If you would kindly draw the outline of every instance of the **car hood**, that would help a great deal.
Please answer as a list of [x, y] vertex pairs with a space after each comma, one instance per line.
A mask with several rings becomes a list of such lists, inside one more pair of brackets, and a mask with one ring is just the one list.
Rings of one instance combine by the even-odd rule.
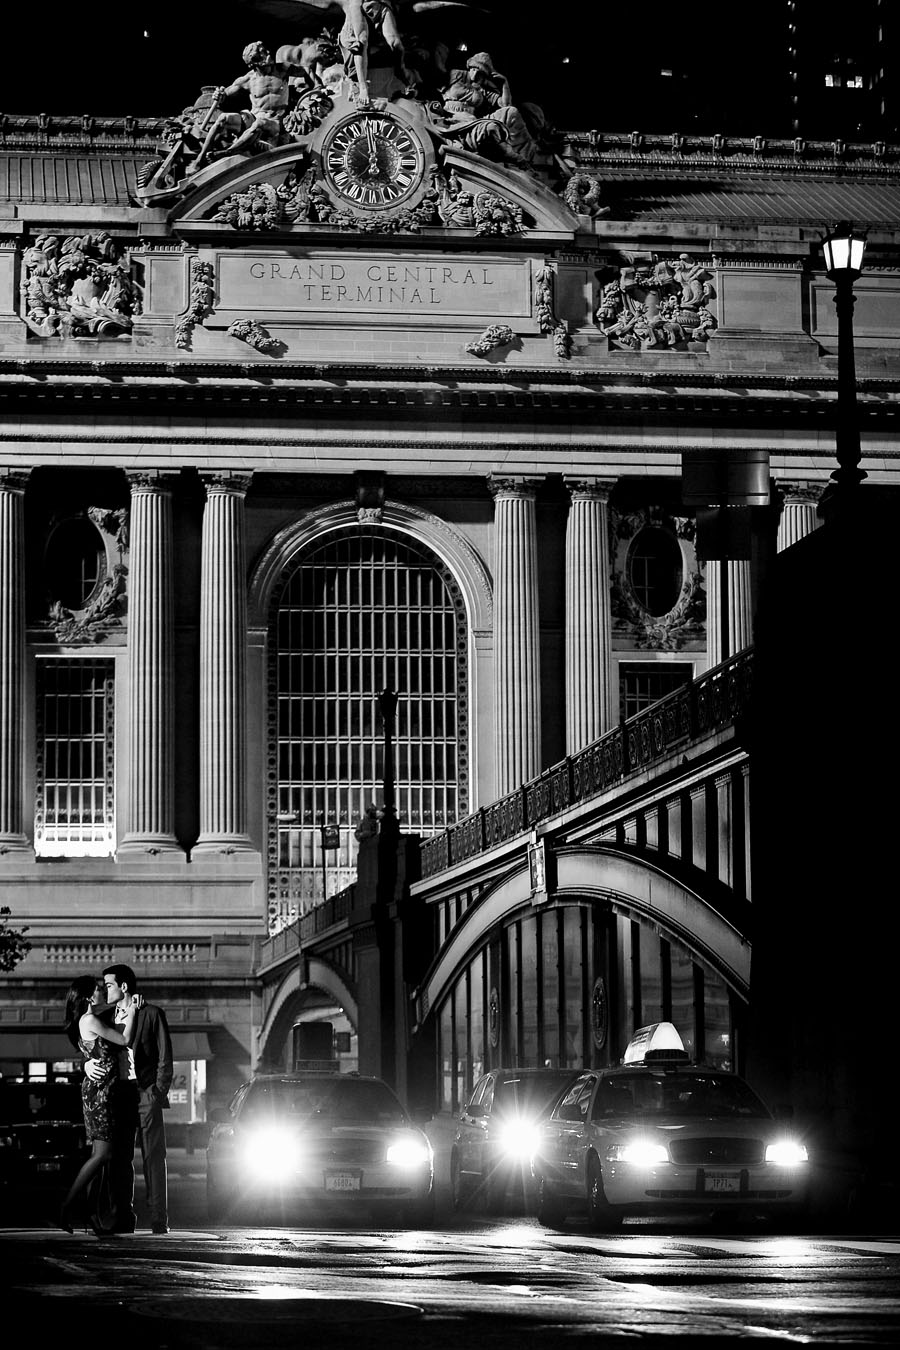
[[768, 1118], [756, 1116], [744, 1117], [697, 1116], [688, 1118], [657, 1117], [650, 1118], [633, 1117], [591, 1122], [591, 1128], [603, 1133], [626, 1133], [658, 1138], [666, 1140], [681, 1136], [759, 1137], [768, 1139], [788, 1133], [780, 1123]]

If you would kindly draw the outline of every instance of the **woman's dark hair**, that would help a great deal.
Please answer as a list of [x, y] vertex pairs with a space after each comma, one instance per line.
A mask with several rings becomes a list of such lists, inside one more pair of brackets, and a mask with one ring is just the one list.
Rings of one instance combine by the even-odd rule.
[[97, 976], [84, 975], [75, 979], [71, 985], [66, 997], [64, 1026], [67, 1035], [72, 1044], [77, 1047], [79, 1039], [79, 1021], [89, 1005], [98, 983]]

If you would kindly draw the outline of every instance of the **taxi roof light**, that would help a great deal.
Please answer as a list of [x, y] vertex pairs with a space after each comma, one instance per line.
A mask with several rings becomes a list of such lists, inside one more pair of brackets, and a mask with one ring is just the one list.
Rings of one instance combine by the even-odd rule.
[[677, 1029], [671, 1022], [658, 1022], [638, 1029], [629, 1042], [622, 1061], [625, 1064], [640, 1063], [686, 1063], [690, 1058]]

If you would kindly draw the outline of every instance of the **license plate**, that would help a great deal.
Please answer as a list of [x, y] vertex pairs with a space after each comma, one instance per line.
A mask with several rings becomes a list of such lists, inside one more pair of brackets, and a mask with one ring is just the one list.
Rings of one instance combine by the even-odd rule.
[[739, 1174], [719, 1172], [704, 1172], [704, 1191], [715, 1193], [734, 1193], [740, 1191], [740, 1178]]
[[37, 1162], [37, 1170], [40, 1172], [60, 1172], [60, 1163], [47, 1161], [46, 1162]]
[[361, 1190], [361, 1175], [357, 1173], [341, 1172], [326, 1172], [324, 1178], [326, 1192], [352, 1192]]

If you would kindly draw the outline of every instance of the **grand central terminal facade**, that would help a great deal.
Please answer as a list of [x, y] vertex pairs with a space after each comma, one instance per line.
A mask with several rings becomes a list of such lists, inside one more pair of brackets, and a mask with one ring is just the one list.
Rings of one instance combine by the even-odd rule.
[[[438, 969], [456, 922], [435, 841], [750, 649], [765, 566], [821, 527], [817, 507], [833, 470], [838, 381], [834, 288], [824, 273], [820, 235], [838, 217], [868, 226], [866, 269], [855, 288], [857, 403], [867, 489], [884, 498], [898, 491], [895, 409], [900, 382], [900, 150], [886, 146], [558, 131], [497, 94], [486, 52], [436, 101], [372, 64], [367, 93], [313, 47], [245, 50], [249, 112], [208, 88], [186, 112], [164, 120], [5, 116], [0, 131], [0, 894], [32, 949], [0, 982], [0, 1069], [14, 1077], [63, 1072], [62, 997], [73, 976], [125, 960], [168, 1012], [185, 1093], [175, 1114], [196, 1123], [259, 1063], [288, 1062], [291, 1025], [304, 1015], [334, 1017], [346, 1062], [380, 1072], [357, 1023], [380, 1008], [325, 960], [306, 965], [279, 939], [357, 884], [359, 854], [378, 833], [388, 770], [413, 893], [428, 912], [413, 981], [398, 980], [410, 1025], [432, 1018], [433, 1104], [451, 1110], [500, 1050], [531, 1062], [585, 1060], [592, 1026], [598, 1059], [615, 1058], [644, 1013], [683, 1011], [710, 1057], [735, 1066], [735, 1037], [746, 1020], [751, 943], [739, 920], [710, 928], [648, 915], [638, 863], [617, 864], [614, 907], [601, 829], [552, 921], [534, 911], [532, 883], [454, 942], [453, 968]], [[748, 914], [754, 897], [746, 833], [753, 769], [737, 742], [718, 765], [716, 829], [736, 866], [714, 878]], [[491, 870], [450, 890], [489, 902]], [[387, 764], [383, 691], [396, 692]], [[621, 972], [609, 1008], [599, 965]], [[695, 903], [683, 882], [668, 915]]]

